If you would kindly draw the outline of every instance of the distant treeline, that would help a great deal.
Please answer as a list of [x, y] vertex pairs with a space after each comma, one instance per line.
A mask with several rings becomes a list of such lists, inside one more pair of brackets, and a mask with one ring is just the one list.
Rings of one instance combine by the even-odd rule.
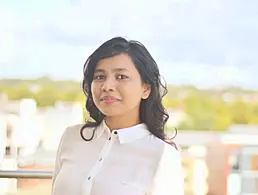
[[[220, 89], [199, 89], [193, 86], [176, 86], [168, 85], [168, 94], [165, 96], [164, 101], [166, 108], [171, 109], [183, 110], [187, 115], [187, 119], [178, 128], [181, 130], [187, 129], [210, 130], [225, 130], [232, 124], [258, 124], [258, 91], [247, 90], [235, 87]], [[7, 93], [9, 100], [18, 100], [24, 98], [31, 98], [35, 99], [39, 107], [51, 106], [55, 104], [55, 102], [59, 100], [66, 101], [75, 101], [80, 102], [84, 105], [86, 99], [81, 87], [81, 83], [67, 80], [61, 81], [54, 81], [47, 77], [43, 77], [32, 80], [10, 79], [4, 79], [0, 80], [0, 92]]]

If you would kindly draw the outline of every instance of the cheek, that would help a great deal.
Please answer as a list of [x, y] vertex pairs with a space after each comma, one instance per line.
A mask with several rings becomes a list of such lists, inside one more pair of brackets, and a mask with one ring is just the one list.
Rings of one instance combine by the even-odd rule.
[[97, 99], [99, 95], [100, 94], [98, 85], [97, 85], [94, 83], [92, 83], [91, 86], [91, 88], [93, 99]]
[[136, 104], [140, 102], [141, 101], [142, 91], [140, 87], [136, 85], [132, 86], [128, 86], [124, 88], [120, 89], [120, 93], [122, 97], [125, 101], [125, 103], [130, 104], [128, 103], [132, 104]]

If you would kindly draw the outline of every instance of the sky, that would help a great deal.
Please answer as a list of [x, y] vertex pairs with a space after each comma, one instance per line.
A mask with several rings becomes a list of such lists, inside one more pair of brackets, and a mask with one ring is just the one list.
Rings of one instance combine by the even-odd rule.
[[42, 76], [49, 76], [54, 79], [70, 79], [78, 81], [82, 80], [83, 65], [87, 57], [103, 42], [115, 36], [123, 36], [129, 39], [138, 40], [144, 44], [157, 62], [161, 72], [167, 83], [176, 85], [189, 84], [199, 87], [215, 87], [238, 86], [253, 89], [258, 89], [258, 84], [256, 77], [258, 73], [258, 0], [161, 0], [157, 1], [143, 0], [114, 0], [104, 1], [96, 0], [92, 1], [84, 0], [25, 0], [21, 1], [15, 0], [0, 0], [0, 78], [34, 78]]

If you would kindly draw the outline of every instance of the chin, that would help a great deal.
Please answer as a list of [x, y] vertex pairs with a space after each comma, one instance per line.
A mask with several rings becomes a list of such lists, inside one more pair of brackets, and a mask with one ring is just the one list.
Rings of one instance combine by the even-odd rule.
[[108, 109], [103, 109], [99, 110], [106, 116], [109, 117], [121, 115], [124, 113], [120, 111], [122, 110], [120, 109], [114, 109], [110, 108]]

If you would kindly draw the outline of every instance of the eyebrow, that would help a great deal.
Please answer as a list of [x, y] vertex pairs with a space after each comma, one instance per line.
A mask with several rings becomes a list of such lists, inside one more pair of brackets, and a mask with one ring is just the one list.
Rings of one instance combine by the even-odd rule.
[[[113, 71], [111, 72], [117, 72], [128, 71], [128, 69], [124, 68], [116, 68], [111, 70]], [[107, 72], [103, 69], [95, 69], [95, 73], [102, 72]]]

